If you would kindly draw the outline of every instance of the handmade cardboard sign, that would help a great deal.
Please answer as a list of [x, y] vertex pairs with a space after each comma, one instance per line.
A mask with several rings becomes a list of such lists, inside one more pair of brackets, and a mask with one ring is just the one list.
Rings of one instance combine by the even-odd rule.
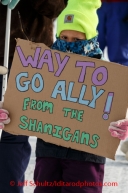
[[8, 87], [5, 95], [4, 108], [10, 112], [11, 123], [4, 128], [7, 132], [18, 135], [36, 136], [47, 142], [79, 150], [114, 159], [115, 153], [119, 143], [118, 139], [111, 137], [108, 128], [110, 122], [125, 118], [128, 101], [128, 68], [118, 64], [96, 59], [69, 53], [65, 53], [50, 49], [43, 44], [37, 44], [24, 40], [18, 39], [16, 47], [12, 66], [8, 83]]

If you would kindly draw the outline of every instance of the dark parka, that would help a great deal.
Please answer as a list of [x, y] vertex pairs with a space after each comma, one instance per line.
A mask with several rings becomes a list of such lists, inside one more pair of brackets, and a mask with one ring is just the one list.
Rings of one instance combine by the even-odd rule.
[[[19, 4], [18, 4], [14, 10], [12, 10], [11, 27], [10, 53], [10, 64], [11, 64], [14, 51], [16, 42], [14, 38], [18, 38], [27, 39], [34, 42], [40, 42], [44, 43], [48, 46], [50, 47], [52, 45], [53, 41], [53, 19], [55, 19], [64, 8], [67, 2], [67, 0], [20, 0]], [[66, 159], [70, 159], [86, 161], [90, 161], [98, 163], [105, 163], [105, 158], [84, 152], [71, 149], [72, 148], [67, 148], [48, 143], [47, 143], [40, 139], [37, 139], [36, 153], [36, 157], [53, 157]], [[5, 35], [6, 11], [7, 7], [0, 4], [0, 59], [0, 65], [4, 64], [3, 63]], [[8, 67], [10, 68], [11, 65]]]
[[[42, 42], [46, 44], [46, 45], [50, 47], [52, 45], [53, 41], [53, 19], [55, 19], [65, 7], [64, 0], [20, 0], [20, 1], [16, 7], [12, 11], [11, 21], [10, 48], [10, 63], [11, 63], [16, 43], [15, 38], [18, 38], [27, 39], [34, 42]], [[7, 6], [0, 4], [0, 65], [3, 65], [4, 45], [5, 41], [5, 36], [6, 16]]]

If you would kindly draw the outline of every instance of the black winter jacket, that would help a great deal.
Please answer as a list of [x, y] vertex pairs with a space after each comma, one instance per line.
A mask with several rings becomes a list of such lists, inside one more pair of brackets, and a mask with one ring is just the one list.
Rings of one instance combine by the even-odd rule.
[[86, 152], [75, 150], [70, 148], [66, 148], [61, 146], [59, 146], [49, 143], [46, 142], [41, 139], [38, 138], [37, 140], [36, 149], [36, 157], [51, 157], [65, 159], [69, 159], [83, 161], [95, 162], [96, 163], [104, 164], [106, 159], [103, 157], [92, 154]]

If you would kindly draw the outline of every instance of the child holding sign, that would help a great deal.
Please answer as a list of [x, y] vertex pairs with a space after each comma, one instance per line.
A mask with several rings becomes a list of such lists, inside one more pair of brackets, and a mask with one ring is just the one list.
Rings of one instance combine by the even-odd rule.
[[[105, 158], [103, 157], [84, 152], [47, 143], [40, 139], [37, 140], [36, 155], [36, 165], [34, 175], [34, 179], [36, 184], [35, 193], [68, 193], [66, 192], [75, 193], [101, 193], [104, 174], [104, 168]], [[95, 58], [102, 59], [102, 53], [97, 42], [97, 31], [96, 31], [98, 20], [97, 16], [96, 11], [100, 6], [100, 0], [69, 0], [68, 4], [64, 11], [59, 15], [57, 22], [57, 39], [51, 48], [60, 51], [74, 53]], [[115, 123], [111, 123], [109, 129], [112, 136], [117, 137], [121, 139], [127, 137], [128, 124], [128, 120], [123, 120]], [[8, 112], [1, 110], [0, 117], [0, 123], [2, 129], [5, 124], [9, 122]]]

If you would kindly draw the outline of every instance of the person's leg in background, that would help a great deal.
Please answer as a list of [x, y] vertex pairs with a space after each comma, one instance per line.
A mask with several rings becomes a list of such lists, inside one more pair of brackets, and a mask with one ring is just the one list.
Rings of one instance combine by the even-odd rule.
[[18, 136], [12, 135], [8, 133], [3, 131], [2, 133], [2, 137], [0, 143], [0, 192], [3, 193], [23, 193], [23, 186], [17, 186], [18, 182], [24, 182], [24, 177], [25, 171], [28, 165], [29, 160], [31, 151], [31, 148], [28, 142], [28, 137], [24, 136]]
[[128, 28], [128, 2], [116, 2], [114, 3], [109, 3], [109, 7], [111, 6], [110, 15], [108, 12], [107, 17], [107, 31], [106, 35], [107, 39], [108, 55], [110, 61], [120, 63], [120, 64], [128, 66]]
[[[30, 159], [31, 149], [30, 145], [28, 141], [28, 137], [24, 136], [20, 136], [12, 135], [4, 131], [2, 131], [2, 134], [0, 142], [0, 193], [23, 193], [23, 186], [17, 186], [18, 182], [24, 182], [24, 177], [25, 171], [28, 165], [29, 159]], [[1, 80], [0, 88], [2, 88], [2, 82]], [[0, 95], [1, 97], [1, 93], [0, 91]], [[1, 78], [2, 80], [2, 75]]]
[[126, 141], [122, 141], [121, 146], [120, 150], [121, 148], [121, 150], [125, 155], [126, 160], [128, 161], [128, 139], [124, 140]]

